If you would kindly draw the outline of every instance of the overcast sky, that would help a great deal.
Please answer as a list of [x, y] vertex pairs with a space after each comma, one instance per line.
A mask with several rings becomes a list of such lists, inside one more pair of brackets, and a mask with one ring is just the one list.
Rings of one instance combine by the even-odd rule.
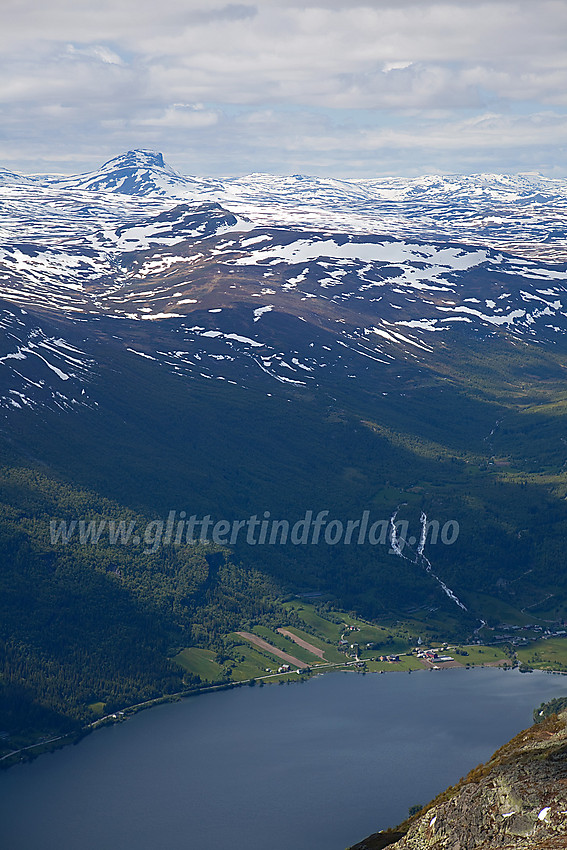
[[540, 171], [551, 176], [567, 176], [567, 0], [376, 0], [360, 4], [355, 0], [263, 0], [259, 2], [227, 3], [203, 0], [2, 0], [0, 35], [0, 165], [15, 170], [73, 172], [89, 170], [122, 151], [138, 147], [162, 151], [167, 161], [185, 174], [232, 175], [254, 172], [303, 173], [349, 177], [401, 174]]

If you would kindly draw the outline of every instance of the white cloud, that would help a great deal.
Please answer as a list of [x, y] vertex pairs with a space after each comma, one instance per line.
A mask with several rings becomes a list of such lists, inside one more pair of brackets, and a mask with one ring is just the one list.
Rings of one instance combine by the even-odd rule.
[[82, 57], [87, 57], [97, 60], [106, 64], [117, 65], [124, 65], [123, 61], [117, 54], [107, 47], [103, 45], [92, 45], [88, 47], [81, 48], [69, 43], [66, 48], [65, 56], [69, 58]]
[[173, 104], [165, 109], [158, 115], [145, 118], [136, 118], [132, 123], [141, 126], [170, 128], [191, 129], [214, 126], [218, 121], [218, 116], [215, 112], [203, 109], [196, 105], [180, 104]]
[[[117, 153], [123, 145], [140, 146], [147, 139], [166, 150], [191, 151], [191, 168], [206, 173], [222, 172], [228, 163], [241, 172], [249, 161], [284, 172], [292, 168], [303, 144], [305, 165], [316, 171], [324, 166], [315, 151], [328, 155], [334, 140], [358, 150], [360, 158], [376, 144], [386, 158], [378, 165], [368, 155], [366, 166], [403, 169], [403, 150], [408, 171], [431, 162], [422, 151], [434, 152], [436, 161], [448, 156], [448, 170], [460, 169], [475, 153], [484, 161], [493, 147], [496, 162], [506, 151], [522, 148], [535, 169], [542, 150], [549, 167], [559, 168], [565, 159], [559, 126], [567, 103], [567, 2], [554, 0], [388, 0], [349, 3], [340, 0], [263, 0], [253, 3], [207, 2], [203, 0], [121, 0], [120, 4], [106, 0], [3, 0], [3, 20], [0, 32], [0, 106], [7, 165], [17, 168], [19, 161], [66, 158], [71, 162], [81, 150], [86, 168], [97, 164], [100, 157]], [[332, 162], [348, 169], [353, 157], [336, 147]]]

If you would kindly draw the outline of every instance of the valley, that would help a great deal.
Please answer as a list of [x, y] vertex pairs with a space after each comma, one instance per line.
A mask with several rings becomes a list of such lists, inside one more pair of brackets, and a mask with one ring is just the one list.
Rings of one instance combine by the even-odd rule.
[[[567, 612], [564, 543], [567, 526], [567, 464], [565, 451], [567, 268], [563, 239], [567, 193], [566, 181], [530, 176], [483, 175], [349, 181], [260, 175], [225, 180], [185, 177], [174, 172], [157, 152], [129, 151], [88, 174], [75, 176], [0, 174], [0, 465], [1, 648], [0, 711], [3, 753], [59, 734], [76, 735], [102, 715], [203, 687], [298, 675], [292, 669], [278, 673], [284, 652], [316, 673], [319, 665], [350, 665], [361, 671], [417, 670], [432, 664], [412, 653], [419, 637], [428, 648], [455, 647], [454, 664], [509, 663], [560, 670], [565, 665], [562, 632]], [[280, 534], [268, 532], [184, 544], [160, 535], [173, 514], [177, 522], [194, 516], [216, 528], [280, 523]], [[136, 527], [129, 540], [50, 537], [50, 527], [96, 527]], [[308, 516], [322, 517], [316, 545], [281, 535]], [[350, 657], [339, 651], [345, 625], [362, 629], [364, 644]], [[357, 543], [364, 515], [373, 533]]]

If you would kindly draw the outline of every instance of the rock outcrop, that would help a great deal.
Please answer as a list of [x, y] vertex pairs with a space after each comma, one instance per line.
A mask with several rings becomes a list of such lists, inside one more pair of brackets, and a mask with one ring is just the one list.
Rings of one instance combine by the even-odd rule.
[[392, 850], [521, 850], [567, 850], [567, 712], [550, 717], [519, 734], [496, 752], [489, 762], [476, 768], [458, 784], [444, 792], [417, 814], [391, 832], [379, 832], [358, 844], [350, 850], [382, 850], [385, 846]]

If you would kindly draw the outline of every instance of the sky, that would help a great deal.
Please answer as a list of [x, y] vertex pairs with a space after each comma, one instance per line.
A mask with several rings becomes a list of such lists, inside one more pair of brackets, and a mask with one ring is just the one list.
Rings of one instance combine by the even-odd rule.
[[567, 177], [567, 0], [376, 0], [369, 2], [338, 0], [266, 0], [230, 3], [202, 0], [3, 0], [0, 33], [0, 167], [27, 172], [77, 173], [93, 169], [124, 150], [140, 148], [162, 151], [167, 162], [184, 174], [226, 176], [260, 172], [347, 177], [493, 172], [500, 173], [537, 172], [554, 177]]

